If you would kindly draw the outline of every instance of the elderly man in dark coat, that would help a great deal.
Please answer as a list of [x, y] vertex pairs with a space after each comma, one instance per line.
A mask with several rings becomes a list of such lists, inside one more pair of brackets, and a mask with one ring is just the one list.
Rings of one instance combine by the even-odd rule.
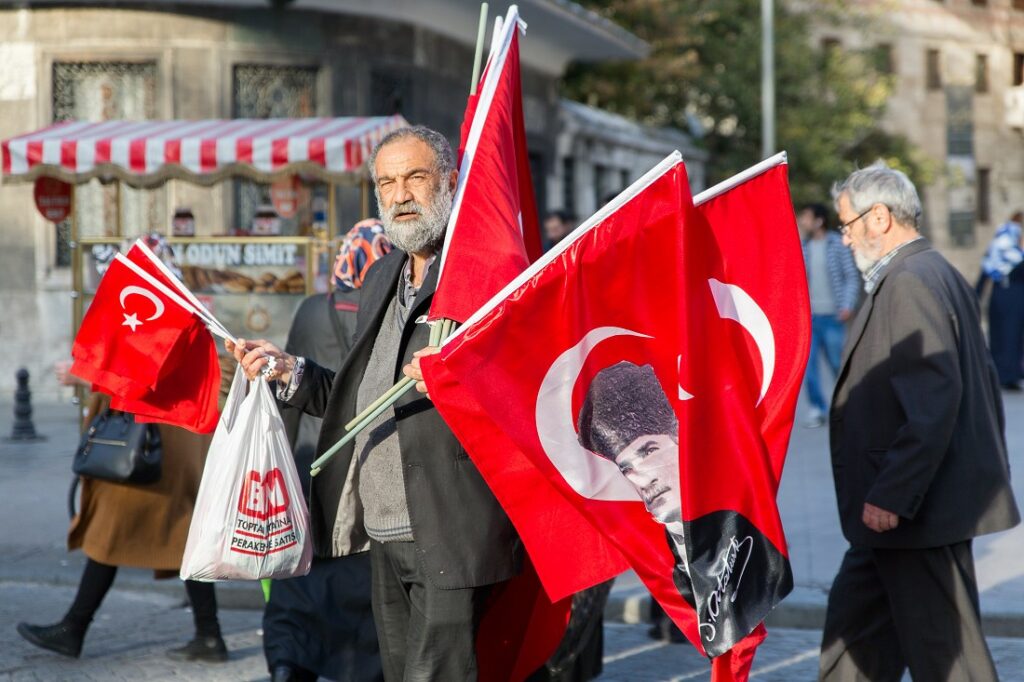
[[[475, 637], [491, 587], [518, 574], [522, 561], [522, 545], [510, 522], [476, 468], [428, 398], [410, 391], [328, 462], [313, 482], [311, 494], [311, 525], [316, 551], [337, 556], [369, 551], [372, 565], [372, 601], [386, 680], [476, 680]], [[428, 346], [430, 329], [424, 322], [436, 286], [439, 263], [435, 263], [446, 229], [457, 178], [453, 155], [445, 136], [426, 128], [413, 126], [385, 136], [368, 161], [377, 192], [380, 215], [395, 249], [370, 269], [363, 287], [354, 345], [348, 357], [336, 373], [282, 351], [264, 340], [231, 347], [251, 377], [275, 358], [273, 374], [280, 382], [279, 398], [324, 420], [317, 451], [323, 453], [346, 434], [343, 426], [400, 378], [415, 352]]]
[[975, 293], [963, 278], [916, 230], [921, 205], [915, 187], [905, 175], [880, 162], [852, 174], [833, 189], [844, 239], [865, 279], [866, 300], [854, 320], [845, 348], [830, 415], [832, 464], [843, 533], [850, 544], [830, 593], [820, 661], [821, 680], [899, 681], [908, 666], [914, 680], [996, 680], [995, 669], [980, 626], [979, 604], [971, 544], [974, 537], [1016, 526], [1020, 518], [1009, 482], [1003, 412], [998, 381], [983, 339]]

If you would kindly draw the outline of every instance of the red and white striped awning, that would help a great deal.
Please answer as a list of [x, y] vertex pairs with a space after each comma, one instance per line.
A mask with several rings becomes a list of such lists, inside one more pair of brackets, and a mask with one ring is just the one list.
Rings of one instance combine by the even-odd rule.
[[267, 182], [283, 174], [302, 173], [335, 182], [353, 181], [363, 177], [362, 167], [373, 147], [385, 134], [409, 124], [399, 115], [387, 117], [145, 121], [65, 122], [2, 142], [2, 173], [9, 180], [33, 180], [44, 175], [77, 184], [95, 178], [107, 179], [116, 178], [135, 187], [153, 186], [173, 177], [205, 185], [235, 174]]

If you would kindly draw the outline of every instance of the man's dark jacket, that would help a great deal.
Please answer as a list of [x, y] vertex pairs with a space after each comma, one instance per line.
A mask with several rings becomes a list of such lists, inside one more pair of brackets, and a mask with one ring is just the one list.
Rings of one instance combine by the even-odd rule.
[[[1017, 525], [1019, 515], [1010, 485], [1002, 404], [998, 383], [980, 327], [978, 305], [974, 291], [954, 268], [923, 239], [903, 247], [890, 262], [873, 292], [868, 295], [850, 329], [834, 394], [830, 418], [830, 436], [833, 471], [843, 532], [851, 544], [880, 548], [923, 548], [947, 545]], [[877, 534], [861, 522], [864, 502], [900, 515], [898, 528]]]
[[[519, 571], [522, 557], [521, 543], [513, 527], [471, 460], [435, 409], [431, 401], [414, 390], [405, 394], [395, 405], [407, 503], [420, 567], [436, 588], [451, 589], [482, 586], [509, 579]], [[396, 295], [407, 255], [396, 249], [373, 265], [364, 281], [354, 343], [350, 353], [336, 374], [307, 360], [304, 376], [289, 403], [324, 420], [317, 450], [319, 456], [345, 435], [344, 425], [355, 416], [357, 392], [388, 305]], [[370, 542], [363, 525], [363, 510], [358, 491], [358, 472], [352, 442], [336, 454], [313, 481], [311, 493], [311, 527], [317, 556], [340, 556], [367, 550]], [[400, 379], [402, 367], [412, 360], [412, 353], [429, 345], [429, 327], [420, 320], [427, 314], [436, 284], [437, 265], [429, 269], [402, 332], [399, 357], [395, 358], [394, 377]]]
[[[294, 316], [285, 347], [287, 353], [311, 360], [332, 371], [341, 364], [349, 352], [354, 338], [360, 290], [337, 291], [331, 293], [315, 294], [308, 297], [301, 303]], [[309, 468], [314, 459], [323, 419], [311, 416], [286, 403], [280, 403], [280, 412], [299, 474], [304, 494], [308, 500], [310, 483]]]

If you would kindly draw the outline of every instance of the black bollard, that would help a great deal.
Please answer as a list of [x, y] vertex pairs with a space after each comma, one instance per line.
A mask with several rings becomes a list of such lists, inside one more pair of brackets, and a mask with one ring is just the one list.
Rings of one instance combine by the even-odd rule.
[[38, 440], [42, 438], [36, 432], [32, 419], [31, 392], [29, 388], [29, 373], [27, 369], [21, 368], [16, 372], [17, 388], [15, 392], [14, 423], [11, 435], [9, 440], [18, 441]]

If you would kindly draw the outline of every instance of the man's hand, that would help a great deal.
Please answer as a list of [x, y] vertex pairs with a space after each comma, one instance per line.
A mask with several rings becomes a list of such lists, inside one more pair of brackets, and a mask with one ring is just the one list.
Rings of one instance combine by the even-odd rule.
[[845, 322], [849, 320], [852, 316], [853, 311], [848, 309], [842, 309], [837, 312], [837, 317], [840, 322]]
[[879, 533], [895, 529], [899, 523], [899, 516], [894, 513], [888, 511], [880, 508], [869, 503], [865, 503], [862, 516], [862, 520], [865, 525], [874, 531]]
[[248, 341], [240, 338], [234, 341], [225, 338], [225, 347], [241, 365], [246, 376], [251, 380], [257, 377], [263, 368], [268, 365], [270, 358], [274, 359], [274, 370], [266, 377], [269, 381], [275, 379], [286, 383], [290, 382], [291, 372], [295, 366], [296, 357], [282, 351], [273, 344], [265, 340]]
[[408, 377], [416, 381], [415, 387], [417, 391], [425, 395], [429, 398], [428, 390], [424, 381], [420, 365], [420, 358], [439, 353], [440, 348], [436, 346], [429, 346], [413, 353], [413, 360], [408, 364], [403, 367], [403, 373]]

